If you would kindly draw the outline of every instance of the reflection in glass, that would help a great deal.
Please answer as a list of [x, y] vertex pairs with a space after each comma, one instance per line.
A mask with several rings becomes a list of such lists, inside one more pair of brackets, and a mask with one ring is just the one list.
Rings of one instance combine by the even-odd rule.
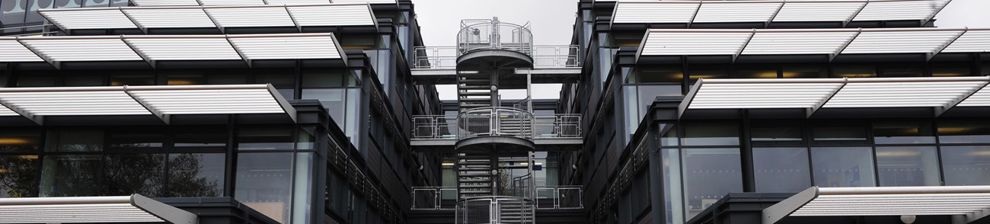
[[102, 168], [103, 164], [99, 155], [49, 155], [44, 157], [42, 171], [42, 176], [40, 182], [40, 196], [45, 197], [68, 196], [86, 196], [101, 195], [101, 189], [93, 186], [105, 186], [102, 180]]
[[941, 154], [945, 181], [945, 185], [986, 185], [990, 184], [990, 146], [943, 146], [941, 149]]
[[319, 100], [323, 107], [327, 109], [334, 121], [341, 127], [343, 127], [345, 104], [345, 89], [303, 89], [301, 99], [314, 99]]
[[292, 165], [293, 153], [239, 153], [237, 162], [236, 179], [235, 199], [279, 222], [287, 223], [289, 220], [292, 191]]
[[875, 181], [872, 151], [870, 147], [813, 147], [811, 151], [814, 180], [815, 186], [828, 187], [861, 187], [876, 186]]
[[856, 126], [844, 127], [825, 127], [815, 127], [813, 131], [815, 141], [863, 141], [867, 140], [866, 128]]
[[33, 197], [37, 196], [38, 176], [39, 166], [38, 161], [39, 157], [36, 155], [0, 155], [0, 198], [21, 197]]
[[940, 185], [940, 174], [937, 151], [935, 147], [877, 147], [876, 152], [877, 168], [880, 184], [880, 186], [935, 186]]
[[799, 142], [803, 140], [801, 126], [793, 125], [773, 125], [775, 126], [753, 127], [752, 130], [752, 141], [757, 142]]
[[117, 154], [105, 156], [105, 169], [104, 173], [107, 190], [106, 195], [128, 195], [137, 193], [145, 196], [154, 197], [160, 196], [164, 182], [163, 173], [164, 175], [165, 158], [164, 154]]
[[224, 184], [225, 162], [225, 155], [218, 153], [187, 153], [183, 154], [169, 154], [168, 189], [168, 197], [205, 197], [218, 196], [222, 195]]
[[290, 127], [268, 127], [264, 128], [243, 128], [239, 130], [238, 137], [238, 150], [290, 150], [294, 149], [295, 140], [293, 137], [294, 130]]
[[46, 151], [51, 152], [97, 152], [103, 150], [103, 142], [104, 136], [102, 131], [98, 130], [61, 130], [59, 131], [49, 131], [46, 137]]
[[738, 127], [734, 124], [716, 123], [691, 123], [684, 126], [685, 135], [682, 139], [682, 144], [685, 145], [739, 145]]
[[27, 129], [6, 129], [4, 130], [0, 130], [0, 153], [25, 152], [37, 152], [40, 146], [40, 132], [38, 131]]
[[794, 193], [799, 192], [811, 186], [811, 181], [808, 158], [808, 153], [806, 148], [753, 148], [753, 155], [756, 191], [763, 193]]
[[667, 218], [667, 223], [678, 223], [684, 221], [683, 201], [682, 194], [681, 163], [679, 149], [661, 149], [661, 156], [663, 168], [663, 193], [665, 213]]
[[948, 121], [940, 122], [937, 130], [939, 137], [940, 143], [944, 144], [947, 143], [960, 143], [964, 144], [971, 143], [990, 143], [990, 122], [978, 120], [960, 120], [956, 121]]
[[692, 148], [690, 149], [682, 149], [684, 189], [684, 196], [685, 218], [690, 219], [729, 193], [742, 192], [742, 181], [740, 152], [738, 148]]
[[935, 143], [935, 139], [932, 126], [930, 123], [898, 121], [896, 122], [875, 122], [873, 126], [874, 140], [876, 144], [931, 144]]

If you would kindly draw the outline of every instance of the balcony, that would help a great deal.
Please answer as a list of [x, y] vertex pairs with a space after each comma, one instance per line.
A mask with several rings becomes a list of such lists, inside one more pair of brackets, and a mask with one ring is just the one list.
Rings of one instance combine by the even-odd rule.
[[[580, 68], [580, 59], [577, 53], [578, 49], [578, 45], [533, 45], [530, 49], [526, 51], [533, 61], [533, 65], [534, 69], [555, 69]], [[458, 57], [467, 49], [458, 48], [457, 46], [418, 46], [413, 49], [415, 50], [412, 67], [413, 70], [451, 70], [456, 69]]]
[[423, 145], [452, 145], [458, 141], [476, 137], [492, 136], [511, 137], [533, 141], [537, 145], [564, 144], [580, 144], [583, 137], [581, 126], [581, 114], [559, 114], [547, 116], [539, 116], [533, 115], [526, 111], [509, 107], [485, 107], [465, 111], [456, 116], [432, 115], [418, 115], [413, 117], [412, 141], [416, 146], [418, 142]]

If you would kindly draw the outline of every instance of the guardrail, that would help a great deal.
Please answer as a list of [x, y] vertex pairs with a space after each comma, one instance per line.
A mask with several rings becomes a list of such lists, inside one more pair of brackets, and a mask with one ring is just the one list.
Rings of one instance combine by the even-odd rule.
[[455, 213], [455, 223], [460, 224], [478, 224], [521, 223], [530, 224], [535, 223], [535, 210], [532, 201], [515, 197], [495, 196], [469, 198], [459, 201]]
[[[527, 113], [517, 113], [522, 110], [503, 108], [496, 109], [481, 109], [475, 113], [467, 112], [463, 113], [459, 116], [427, 115], [419, 115], [413, 116], [413, 123], [412, 138], [420, 140], [455, 140], [484, 135], [506, 135], [529, 139], [581, 138], [581, 114], [560, 114], [549, 116], [532, 116]], [[530, 125], [529, 130], [517, 131], [507, 129], [511, 128], [517, 128], [516, 124]]]
[[457, 188], [453, 187], [443, 187], [421, 186], [421, 187], [412, 187], [412, 197], [413, 201], [412, 206], [412, 210], [454, 210], [457, 203]]
[[[534, 45], [527, 53], [533, 60], [534, 68], [567, 68], [580, 67], [580, 60], [577, 45]], [[430, 47], [422, 46], [414, 47], [413, 69], [455, 69], [457, 64], [457, 58], [463, 53], [455, 46], [436, 46]]]
[[584, 209], [582, 197], [583, 193], [582, 186], [558, 186], [556, 187], [540, 187], [536, 188], [536, 209], [544, 210], [567, 209]]

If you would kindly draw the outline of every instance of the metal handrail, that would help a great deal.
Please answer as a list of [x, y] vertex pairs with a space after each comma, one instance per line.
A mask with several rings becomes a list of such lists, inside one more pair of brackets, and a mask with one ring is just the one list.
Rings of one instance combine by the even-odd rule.
[[[464, 117], [458, 116], [432, 115], [415, 115], [413, 118], [413, 123], [412, 138], [418, 140], [455, 140], [468, 136], [461, 135], [464, 128], [460, 120]], [[532, 132], [531, 139], [549, 139], [572, 138], [580, 138], [584, 135], [581, 126], [583, 117], [579, 114], [557, 114], [550, 116], [532, 116], [531, 128], [528, 132]], [[525, 111], [520, 109], [505, 108], [517, 111]]]
[[[533, 59], [533, 64], [534, 68], [571, 68], [580, 67], [581, 59], [580, 61], [579, 47], [576, 45], [532, 45], [532, 52], [529, 56]], [[461, 55], [456, 46], [415, 46], [412, 69], [455, 69], [457, 64], [457, 58]]]
[[[487, 50], [492, 49], [516, 51], [524, 54], [528, 56], [532, 56], [533, 44], [533, 36], [528, 27], [510, 23], [505, 23], [498, 20], [498, 18], [494, 18], [490, 20], [466, 20], [462, 21], [462, 26], [457, 35], [457, 56], [478, 50]], [[477, 21], [468, 25], [467, 21]], [[508, 36], [508, 40], [503, 38]]]
[[454, 210], [457, 202], [457, 187], [451, 187], [423, 186], [418, 186], [416, 187], [412, 187], [412, 195], [411, 193], [412, 201], [412, 210]]
[[[572, 185], [563, 185], [565, 186], [547, 187], [538, 187], [535, 189], [536, 193], [536, 209], [545, 210], [576, 209], [583, 209], [584, 207], [582, 198], [583, 196], [583, 190], [582, 186]], [[541, 194], [547, 192], [551, 193], [549, 195]], [[548, 201], [550, 203], [544, 203]]]
[[503, 136], [529, 139], [533, 139], [533, 116], [531, 112], [510, 107], [481, 107], [464, 111], [459, 114], [457, 119], [459, 128], [458, 137], [459, 140], [476, 137], [489, 136]]
[[[483, 196], [481, 197], [472, 197], [463, 199], [458, 202], [455, 214], [455, 223], [460, 224], [469, 224], [488, 223], [493, 224], [502, 223], [503, 219], [502, 210], [507, 208], [506, 205], [513, 206], [508, 208], [528, 212], [523, 214], [517, 214], [517, 219], [511, 221], [514, 223], [535, 223], [535, 206], [531, 205], [533, 201], [516, 197], [504, 196]], [[481, 215], [480, 219], [474, 215]]]

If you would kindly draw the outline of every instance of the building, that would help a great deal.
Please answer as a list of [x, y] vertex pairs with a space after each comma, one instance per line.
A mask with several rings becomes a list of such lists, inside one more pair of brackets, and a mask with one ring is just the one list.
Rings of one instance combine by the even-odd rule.
[[[579, 1], [572, 43], [558, 46], [534, 45], [530, 27], [496, 19], [463, 19], [452, 46], [424, 46], [413, 3], [407, 0], [13, 0], [0, 3], [0, 116], [0, 223], [658, 223], [989, 223], [990, 188], [987, 110], [990, 106], [990, 28], [951, 29], [934, 27], [934, 18], [949, 1], [925, 0], [768, 1]], [[558, 100], [533, 100], [533, 84], [562, 84]], [[441, 100], [436, 85], [457, 85], [456, 101]], [[503, 98], [504, 91], [526, 91], [524, 99]]]

